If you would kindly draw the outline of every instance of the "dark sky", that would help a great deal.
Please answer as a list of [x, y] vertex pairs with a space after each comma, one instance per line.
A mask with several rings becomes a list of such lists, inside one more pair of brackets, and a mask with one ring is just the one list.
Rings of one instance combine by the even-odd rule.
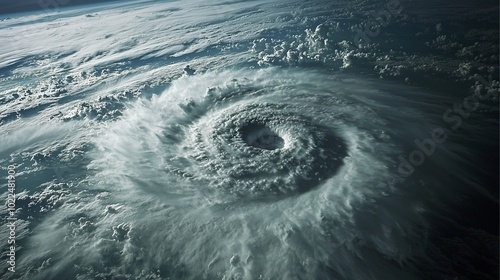
[[46, 10], [51, 12], [55, 12], [60, 8], [84, 4], [101, 3], [107, 2], [118, 1], [119, 0], [0, 0], [0, 14], [4, 14], [11, 13], [27, 11], [33, 11], [37, 10], [42, 11]]

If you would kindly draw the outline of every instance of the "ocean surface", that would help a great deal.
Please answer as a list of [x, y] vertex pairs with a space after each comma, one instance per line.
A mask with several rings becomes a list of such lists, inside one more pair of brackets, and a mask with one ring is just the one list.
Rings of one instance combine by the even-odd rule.
[[499, 9], [497, 1], [357, 0], [257, 0], [115, 1], [82, 5], [66, 0], [57, 0], [0, 10], [0, 196], [1, 203], [0, 279], [335, 279], [443, 279], [499, 279]]

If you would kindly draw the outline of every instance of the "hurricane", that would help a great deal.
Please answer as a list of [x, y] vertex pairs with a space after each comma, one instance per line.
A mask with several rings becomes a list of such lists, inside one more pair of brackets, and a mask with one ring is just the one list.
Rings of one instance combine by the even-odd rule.
[[[3, 191], [16, 185], [15, 215], [2, 213], [2, 235], [12, 237], [2, 241], [2, 279], [146, 279], [496, 279], [498, 264], [498, 219], [491, 212], [498, 207], [498, 104], [498, 42], [485, 24], [499, 19], [495, 9], [479, 9], [464, 21], [459, 18], [469, 6], [457, 5], [443, 16], [435, 6], [422, 11], [407, 1], [352, 1], [268, 1], [129, 1], [73, 6], [58, 1], [57, 10], [15, 14], [0, 21], [0, 34], [11, 41], [0, 53], [0, 130], [0, 164], [12, 181], [0, 183]], [[376, 20], [379, 32], [358, 32]], [[408, 29], [424, 40], [408, 42]], [[463, 38], [456, 37], [471, 25], [478, 27]], [[7, 227], [11, 217], [16, 216], [15, 229]], [[9, 240], [15, 240], [14, 261]], [[484, 22], [470, 23], [482, 14]]]

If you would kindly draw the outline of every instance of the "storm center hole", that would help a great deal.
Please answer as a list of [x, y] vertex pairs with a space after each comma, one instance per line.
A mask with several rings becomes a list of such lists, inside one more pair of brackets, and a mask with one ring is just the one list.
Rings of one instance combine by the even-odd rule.
[[279, 149], [284, 147], [285, 141], [274, 131], [270, 128], [264, 124], [256, 123], [249, 123], [240, 129], [243, 141], [250, 146], [262, 149], [271, 150]]

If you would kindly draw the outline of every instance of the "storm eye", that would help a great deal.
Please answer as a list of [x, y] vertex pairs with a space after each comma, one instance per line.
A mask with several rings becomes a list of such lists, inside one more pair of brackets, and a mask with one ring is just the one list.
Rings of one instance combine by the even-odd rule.
[[250, 123], [243, 126], [240, 130], [243, 141], [250, 146], [261, 149], [270, 150], [274, 150], [279, 149], [284, 147], [285, 141], [274, 131], [270, 128], [264, 124], [258, 123]]

